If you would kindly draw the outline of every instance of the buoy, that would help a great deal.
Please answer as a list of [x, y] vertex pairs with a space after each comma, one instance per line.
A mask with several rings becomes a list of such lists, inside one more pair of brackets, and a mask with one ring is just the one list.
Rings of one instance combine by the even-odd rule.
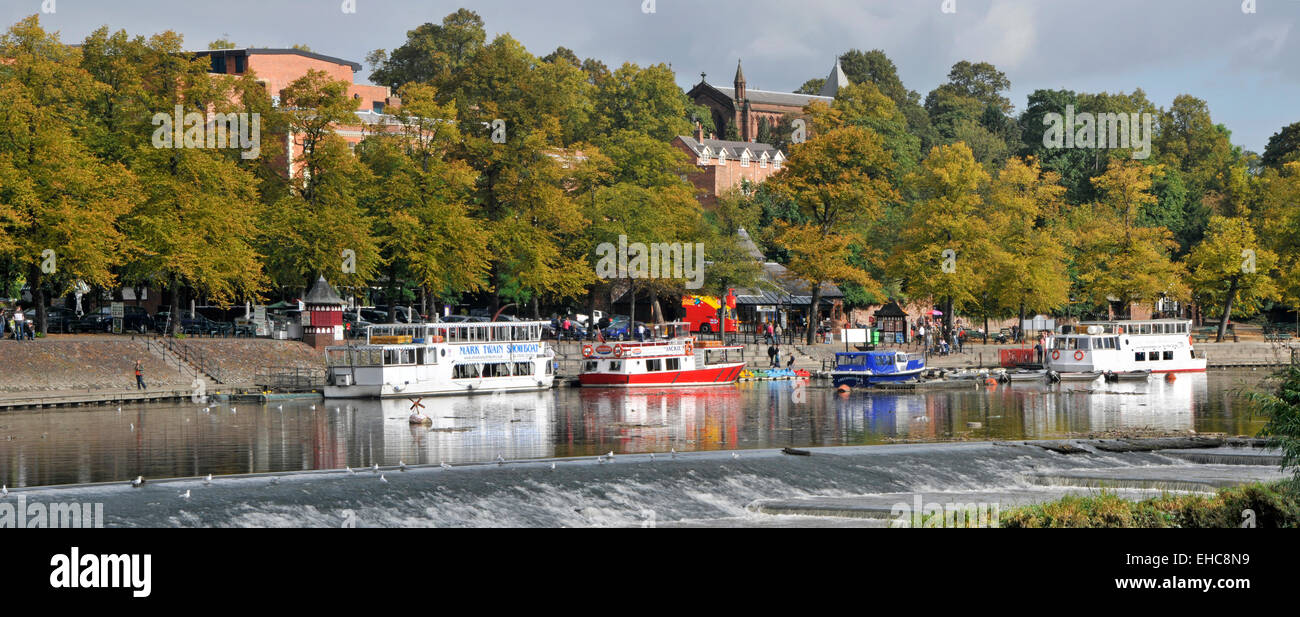
[[1165, 380], [1170, 383], [1172, 383], [1176, 381], [1176, 375], [1173, 373], [1168, 373], [1166, 376]]
[[996, 379], [995, 379], [991, 377], [987, 378], [985, 382], [986, 386], [991, 386], [989, 387], [997, 386], [998, 383]]
[[837, 387], [837, 391], [843, 394], [851, 393], [851, 387], [847, 385], [841, 385]]

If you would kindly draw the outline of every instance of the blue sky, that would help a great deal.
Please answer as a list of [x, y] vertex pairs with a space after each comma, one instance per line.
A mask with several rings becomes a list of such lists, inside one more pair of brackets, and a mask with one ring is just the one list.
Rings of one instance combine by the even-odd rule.
[[227, 38], [241, 45], [281, 47], [304, 43], [317, 52], [362, 62], [369, 50], [399, 47], [410, 29], [466, 6], [484, 17], [490, 36], [508, 32], [540, 56], [562, 45], [616, 67], [624, 62], [672, 64], [685, 88], [706, 72], [713, 83], [730, 84], [738, 57], [743, 59], [749, 88], [790, 91], [807, 79], [827, 75], [836, 55], [851, 48], [884, 50], [898, 67], [905, 85], [923, 95], [943, 81], [950, 66], [959, 60], [990, 61], [1007, 74], [1012, 84], [1011, 100], [1021, 109], [1029, 92], [1042, 87], [1092, 92], [1129, 92], [1140, 86], [1157, 106], [1167, 106], [1183, 92], [1207, 100], [1215, 119], [1233, 130], [1233, 142], [1261, 153], [1270, 135], [1300, 118], [1300, 0], [738, 0], [654, 0], [654, 13], [642, 10], [650, 0], [354, 0], [356, 13], [344, 13], [342, 0], [0, 0], [0, 22], [7, 26], [53, 2], [54, 13], [41, 16], [46, 28], [60, 31], [65, 41], [77, 41], [101, 25], [147, 35], [170, 29], [182, 34], [190, 48], [203, 49], [211, 39]]

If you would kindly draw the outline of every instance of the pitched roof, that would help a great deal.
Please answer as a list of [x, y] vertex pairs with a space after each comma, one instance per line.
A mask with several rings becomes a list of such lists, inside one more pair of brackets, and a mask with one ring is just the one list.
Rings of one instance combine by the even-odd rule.
[[763, 153], [767, 153], [770, 159], [775, 159], [779, 153], [784, 159], [784, 154], [778, 149], [770, 144], [754, 142], [748, 142], [707, 139], [700, 141], [690, 136], [678, 136], [697, 156], [701, 155], [707, 146], [714, 157], [725, 148], [728, 154], [727, 158], [733, 160], [739, 160], [744, 150], [749, 150], [753, 158], [761, 158]]
[[[783, 92], [761, 90], [746, 88], [746, 96], [748, 101], [753, 104], [768, 104], [802, 108], [815, 101], [831, 104], [834, 99], [829, 97]], [[734, 101], [735, 97], [735, 88], [714, 86], [709, 85]]]
[[823, 86], [819, 93], [820, 96], [833, 98], [837, 96], [840, 89], [852, 85], [843, 71], [839, 60], [837, 59], [835, 65], [825, 81]]
[[[793, 277], [784, 265], [768, 261], [744, 228], [737, 230], [737, 238], [742, 248], [752, 257], [761, 263], [764, 286], [754, 289], [736, 289], [738, 303], [750, 305], [811, 305], [811, 288], [806, 282]], [[821, 296], [823, 300], [845, 297], [842, 292], [835, 284], [825, 283], [821, 286]]]
[[304, 304], [311, 305], [344, 305], [346, 303], [333, 289], [322, 275], [303, 299]]

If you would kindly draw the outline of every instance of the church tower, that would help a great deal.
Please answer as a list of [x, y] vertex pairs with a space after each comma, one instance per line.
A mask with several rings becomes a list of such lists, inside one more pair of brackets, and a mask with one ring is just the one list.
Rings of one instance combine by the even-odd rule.
[[750, 107], [746, 91], [746, 83], [741, 62], [738, 58], [738, 64], [734, 82], [734, 100], [737, 107], [737, 114], [736, 123], [738, 139], [742, 141], [750, 141], [752, 137], [752, 131], [750, 125]]

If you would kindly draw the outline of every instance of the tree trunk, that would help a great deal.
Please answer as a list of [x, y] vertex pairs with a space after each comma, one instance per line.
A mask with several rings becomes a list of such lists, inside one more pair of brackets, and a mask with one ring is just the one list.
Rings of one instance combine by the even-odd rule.
[[1023, 342], [1025, 339], [1023, 329], [1026, 313], [1025, 303], [1022, 301], [1019, 307], [1019, 320], [1017, 324], [1017, 342]]
[[650, 303], [651, 319], [654, 324], [662, 324], [664, 321], [661, 308], [659, 304], [657, 289], [652, 286], [650, 290]]
[[1233, 303], [1239, 286], [1240, 280], [1240, 276], [1233, 276], [1230, 282], [1229, 290], [1225, 300], [1224, 310], [1220, 320], [1216, 342], [1223, 342], [1230, 316]]
[[175, 336], [181, 332], [181, 298], [179, 282], [174, 275], [171, 282], [172, 299], [169, 316], [171, 321], [170, 326], [172, 335]]
[[35, 316], [34, 331], [42, 334], [46, 333], [47, 319], [47, 313], [43, 287], [42, 272], [39, 265], [33, 264], [29, 269], [29, 284], [32, 295], [32, 300], [35, 305]]
[[588, 320], [587, 331], [590, 338], [595, 339], [598, 326], [598, 321], [595, 316], [599, 284], [592, 286], [589, 290], [587, 300], [587, 310]]
[[821, 290], [821, 281], [815, 281], [812, 285], [812, 297], [809, 312], [809, 317], [805, 343], [808, 345], [814, 345], [817, 334], [817, 330], [820, 323], [819, 314], [819, 307], [822, 295]]

